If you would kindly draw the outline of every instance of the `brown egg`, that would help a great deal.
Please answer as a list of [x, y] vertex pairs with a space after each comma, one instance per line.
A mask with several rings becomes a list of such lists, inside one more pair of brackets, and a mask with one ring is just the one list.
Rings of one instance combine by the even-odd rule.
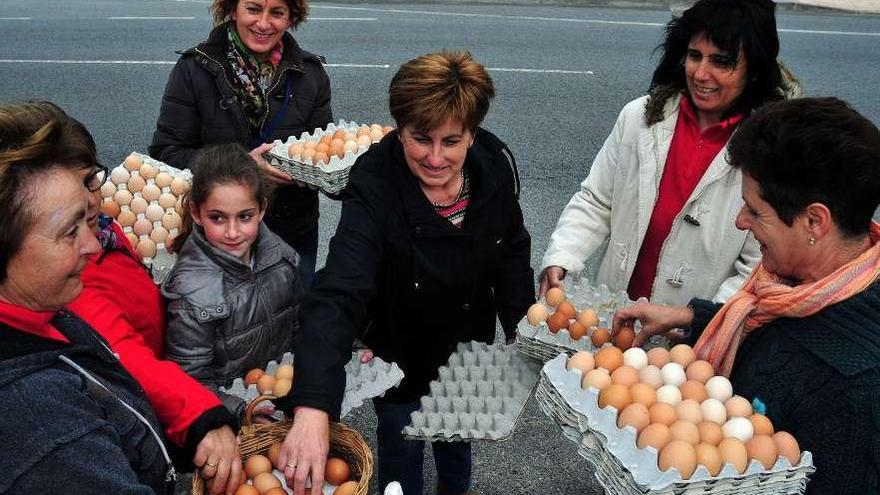
[[612, 406], [619, 412], [632, 403], [632, 398], [628, 388], [622, 385], [612, 383], [600, 391], [598, 399], [598, 404], [600, 408], [604, 408], [608, 406]]
[[116, 185], [111, 181], [106, 181], [101, 187], [101, 193], [103, 198], [112, 198], [115, 193], [116, 193], [117, 189]]
[[178, 197], [185, 193], [189, 191], [190, 187], [190, 183], [182, 178], [176, 177], [172, 181], [170, 186], [173, 193]]
[[128, 190], [134, 193], [141, 192], [146, 185], [146, 180], [139, 175], [132, 175], [127, 184]]
[[714, 374], [714, 370], [711, 364], [704, 360], [697, 360], [686, 367], [686, 376], [688, 380], [693, 380], [705, 384]]
[[562, 302], [566, 299], [564, 291], [560, 288], [556, 287], [551, 287], [545, 295], [545, 300], [549, 306], [554, 307], [558, 306]]
[[137, 236], [132, 233], [133, 232], [129, 232], [125, 234], [126, 237], [133, 250], [137, 244], [138, 240]]
[[157, 251], [156, 243], [147, 237], [143, 236], [139, 238], [136, 248], [137, 251], [142, 258], [151, 258], [156, 255]]
[[318, 141], [312, 140], [308, 140], [310, 141], [305, 141], [303, 144], [304, 151], [307, 150], [314, 150], [318, 144]]
[[337, 486], [349, 481], [351, 474], [351, 470], [348, 464], [343, 459], [335, 457], [329, 457], [325, 466], [325, 479], [330, 483]]
[[547, 325], [549, 330], [552, 334], [556, 334], [560, 330], [564, 328], [568, 328], [570, 321], [564, 314], [557, 311], [547, 319]]
[[257, 368], [251, 370], [245, 375], [244, 380], [245, 384], [249, 385], [256, 384], [261, 376], [265, 374], [264, 370]]
[[752, 423], [755, 436], [756, 435], [765, 435], [772, 436], [774, 433], [774, 428], [771, 421], [766, 416], [759, 414], [753, 414], [748, 418]]
[[723, 439], [723, 430], [719, 424], [709, 421], [704, 421], [698, 424], [698, 429], [700, 433], [700, 442], [717, 446]]
[[728, 418], [739, 417], [743, 417], [747, 418], [753, 414], [752, 406], [748, 400], [738, 395], [734, 395], [724, 403], [727, 412]]
[[161, 243], [165, 243], [169, 234], [168, 230], [160, 226], [153, 229], [150, 235], [151, 240], [152, 240], [158, 244]]
[[657, 368], [661, 368], [670, 361], [669, 352], [664, 348], [660, 347], [656, 347], [651, 349], [647, 352], [648, 364], [656, 366]]
[[359, 147], [369, 147], [372, 142], [372, 137], [368, 134], [364, 134], [366, 135], [361, 135], [357, 137], [356, 141]]
[[631, 366], [623, 365], [614, 370], [611, 374], [612, 383], [623, 385], [628, 388], [629, 388], [639, 382], [639, 375], [637, 370]]
[[680, 403], [675, 406], [676, 413], [679, 419], [687, 421], [696, 425], [702, 422], [702, 409], [701, 411], [700, 403], [692, 399], [683, 399]]
[[285, 378], [277, 378], [275, 383], [272, 389], [272, 395], [279, 397], [283, 397], [287, 395], [292, 387], [292, 380]]
[[375, 142], [380, 141], [384, 134], [383, 133], [381, 127], [380, 128], [376, 130], [372, 130], [370, 134], [371, 139]]
[[337, 129], [332, 135], [332, 139], [335, 140], [340, 140], [344, 141], [347, 137], [348, 135], [347, 131], [346, 131], [342, 129]]
[[697, 445], [700, 441], [700, 437], [699, 430], [695, 424], [685, 420], [680, 419], [668, 427], [673, 438], [673, 439], [686, 441], [692, 445]]
[[158, 169], [150, 164], [145, 163], [139, 168], [140, 175], [147, 179], [152, 179], [158, 174]]
[[143, 164], [143, 160], [138, 156], [134, 154], [129, 154], [124, 160], [123, 165], [127, 170], [131, 171], [140, 169]]
[[277, 367], [274, 376], [278, 379], [287, 379], [292, 380], [294, 373], [294, 367], [290, 364], [282, 364]]
[[173, 178], [169, 173], [165, 172], [161, 172], [157, 174], [155, 179], [156, 185], [160, 187], [160, 188], [164, 188], [170, 186], [171, 182], [172, 182]]
[[301, 155], [301, 158], [303, 162], [309, 162], [314, 163], [314, 157], [315, 153], [316, 153], [314, 148], [309, 148], [311, 149], [304, 149]]
[[718, 448], [722, 458], [723, 463], [728, 463], [732, 464], [737, 472], [743, 474], [748, 464], [748, 453], [744, 444], [736, 438], [729, 437], [724, 439], [719, 443]]
[[355, 152], [358, 148], [357, 143], [354, 139], [349, 139], [344, 142], [344, 147], [343, 145], [344, 152]]
[[651, 416], [651, 423], [655, 423], [662, 424], [666, 426], [669, 426], [678, 420], [677, 414], [674, 407], [666, 403], [661, 402], [657, 402], [649, 408]]
[[570, 302], [566, 301], [561, 301], [557, 306], [556, 311], [565, 315], [569, 319], [573, 319], [577, 316], [577, 312], [575, 308]]
[[244, 466], [245, 472], [249, 478], [254, 479], [259, 473], [267, 473], [272, 471], [272, 463], [268, 457], [261, 455], [252, 455], [246, 459]]
[[630, 387], [630, 392], [634, 402], [639, 403], [649, 408], [657, 402], [656, 391], [652, 386], [644, 383], [636, 383]]
[[578, 351], [566, 361], [566, 369], [579, 369], [585, 374], [594, 369], [594, 359], [591, 353], [584, 351]]
[[801, 455], [801, 451], [798, 442], [790, 433], [784, 431], [780, 431], [773, 434], [772, 438], [777, 447], [778, 454], [788, 459], [792, 466], [795, 466], [799, 464]]
[[136, 216], [134, 212], [127, 208], [122, 208], [120, 212], [117, 217], [117, 221], [124, 227], [132, 227], [136, 220]]
[[596, 367], [606, 368], [611, 373], [619, 367], [623, 365], [623, 352], [619, 349], [615, 347], [605, 347], [598, 352], [595, 356], [595, 363]]
[[303, 144], [301, 142], [295, 141], [288, 148], [288, 156], [292, 158], [297, 158], [301, 156], [304, 150]]
[[122, 206], [127, 206], [132, 202], [133, 196], [131, 192], [127, 190], [119, 190], [115, 193], [114, 198], [115, 202]]
[[679, 440], [671, 440], [660, 452], [658, 463], [659, 467], [663, 472], [671, 468], [676, 468], [684, 479], [689, 479], [696, 467], [696, 452], [692, 444]]
[[383, 134], [388, 134], [388, 133], [393, 131], [394, 129], [393, 127], [389, 126], [383, 126], [382, 130], [383, 132]]
[[282, 442], [276, 442], [269, 446], [267, 455], [269, 459], [273, 466], [277, 467], [280, 469], [279, 465], [279, 461], [280, 453], [282, 446]]
[[716, 446], [705, 443], [700, 443], [695, 448], [697, 464], [706, 467], [711, 476], [716, 476], [720, 471], [723, 465], [720, 452]]
[[136, 214], [140, 214], [145, 213], [149, 205], [147, 201], [143, 197], [139, 196], [135, 196], [132, 200], [129, 206], [132, 211]]
[[645, 427], [639, 435], [637, 441], [638, 448], [645, 448], [649, 446], [653, 447], [659, 451], [672, 440], [672, 436], [668, 426], [660, 423], [653, 423]]
[[181, 217], [177, 212], [172, 210], [165, 213], [162, 219], [162, 225], [169, 230], [173, 230], [179, 228], [182, 222]]
[[265, 472], [259, 474], [253, 478], [253, 485], [260, 493], [264, 493], [275, 487], [281, 487], [280, 479], [279, 481], [271, 472]]
[[336, 156], [341, 159], [345, 156], [344, 142], [341, 140], [333, 140], [330, 145], [329, 152], [331, 156]]
[[570, 336], [572, 340], [576, 341], [584, 337], [587, 332], [587, 328], [582, 324], [576, 320], [571, 322], [568, 329]]
[[597, 313], [591, 308], [587, 308], [579, 312], [577, 317], [578, 321], [582, 324], [589, 329], [589, 328], [597, 326], [599, 322]]
[[382, 130], [382, 126], [378, 124], [374, 123], [369, 126], [371, 133], [374, 132], [378, 131], [381, 132]]
[[660, 369], [653, 365], [648, 365], [641, 369], [639, 372], [641, 382], [650, 386], [656, 390], [663, 385], [662, 374]]
[[583, 376], [581, 386], [584, 390], [591, 387], [601, 391], [612, 383], [609, 372], [603, 368], [598, 368], [592, 370]]
[[145, 218], [139, 218], [135, 223], [133, 227], [134, 233], [139, 236], [148, 235], [152, 230], [153, 226], [151, 222]]
[[692, 348], [686, 344], [678, 344], [669, 351], [669, 356], [672, 361], [682, 365], [682, 367], [686, 368], [696, 360], [696, 356]]
[[527, 313], [527, 319], [530, 325], [535, 326], [542, 322], [546, 321], [549, 315], [549, 311], [547, 307], [542, 303], [539, 302], [532, 305], [529, 309]]
[[271, 488], [262, 494], [263, 495], [288, 495], [288, 492], [283, 489], [285, 488], [279, 487], [275, 487]]
[[174, 207], [176, 212], [181, 216], [183, 216], [184, 212], [184, 210], [183, 197], [179, 197], [176, 202], [175, 207]]
[[611, 337], [610, 331], [606, 328], [596, 328], [591, 334], [591, 341], [594, 347], [601, 347], [606, 343], [610, 341]]
[[356, 136], [367, 135], [369, 135], [370, 131], [370, 130], [369, 126], [365, 125], [360, 125], [356, 131]]
[[106, 215], [115, 218], [119, 216], [121, 211], [120, 207], [113, 199], [105, 201], [101, 204], [101, 211]]
[[160, 188], [154, 184], [146, 184], [141, 192], [142, 196], [149, 202], [157, 201], [161, 193]]
[[328, 145], [328, 147], [333, 138], [334, 137], [330, 134], [326, 134], [322, 135], [318, 142], [316, 149], [322, 144]]
[[258, 379], [257, 383], [257, 387], [258, 391], [262, 394], [268, 394], [272, 392], [274, 386], [276, 381], [274, 377], [268, 374], [264, 374]]
[[704, 383], [694, 380], [689, 380], [680, 386], [681, 393], [683, 399], [690, 399], [700, 403], [708, 398]]
[[148, 205], [145, 211], [145, 216], [148, 220], [152, 222], [159, 221], [162, 219], [166, 212], [160, 205], [155, 203]]
[[241, 484], [238, 488], [234, 493], [234, 495], [261, 495], [260, 493], [254, 486], [246, 484]]
[[330, 159], [328, 153], [321, 151], [316, 151], [312, 160], [315, 166], [325, 165], [329, 163]]
[[633, 327], [623, 326], [617, 333], [614, 338], [614, 345], [620, 349], [624, 351], [632, 347], [633, 342], [635, 337], [635, 333]]
[[160, 206], [166, 209], [175, 207], [177, 202], [177, 198], [173, 194], [167, 193], [162, 193], [158, 200]]
[[746, 448], [750, 459], [754, 459], [759, 461], [766, 471], [771, 469], [775, 463], [778, 457], [778, 453], [776, 445], [771, 436], [763, 435], [755, 435], [746, 442]]
[[323, 153], [328, 154], [330, 149], [330, 148], [329, 144], [323, 142], [318, 144], [315, 148], [315, 153]]
[[631, 426], [636, 430], [637, 434], [650, 424], [650, 414], [648, 410], [644, 405], [637, 403], [632, 403], [624, 408], [620, 413], [617, 423], [619, 428], [623, 428], [626, 426]]
[[339, 486], [334, 490], [332, 495], [353, 495], [356, 493], [358, 486], [357, 482], [353, 481], [349, 481]]

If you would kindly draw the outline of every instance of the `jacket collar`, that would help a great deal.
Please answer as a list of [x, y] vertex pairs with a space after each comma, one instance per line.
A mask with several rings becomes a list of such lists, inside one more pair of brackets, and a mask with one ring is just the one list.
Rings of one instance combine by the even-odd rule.
[[[213, 28], [206, 40], [194, 47], [181, 51], [181, 55], [204, 54], [226, 68], [226, 51], [228, 40], [227, 35], [228, 23], [223, 23]], [[294, 38], [288, 31], [282, 37], [283, 49], [282, 58], [275, 74], [279, 74], [284, 70], [290, 68], [300, 71], [304, 70], [304, 61], [309, 59], [320, 63], [324, 61], [320, 57], [302, 49]]]
[[211, 245], [204, 236], [203, 228], [194, 224], [191, 236], [193, 241], [202, 253], [225, 272], [237, 278], [245, 278], [278, 263], [284, 256], [284, 251], [282, 247], [280, 238], [270, 231], [266, 225], [261, 222], [257, 238], [251, 247], [252, 264], [253, 268], [232, 255]]
[[68, 341], [58, 330], [51, 326], [50, 321], [55, 314], [55, 311], [37, 311], [2, 301], [0, 301], [0, 322], [11, 327], [35, 336], [62, 341]]

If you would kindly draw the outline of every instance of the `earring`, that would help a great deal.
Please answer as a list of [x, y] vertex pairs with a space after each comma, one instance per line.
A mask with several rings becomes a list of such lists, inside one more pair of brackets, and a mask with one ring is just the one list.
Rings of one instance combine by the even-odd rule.
[[816, 239], [811, 237], [812, 238], [809, 238], [808, 242], [810, 246], [814, 246], [816, 242]]

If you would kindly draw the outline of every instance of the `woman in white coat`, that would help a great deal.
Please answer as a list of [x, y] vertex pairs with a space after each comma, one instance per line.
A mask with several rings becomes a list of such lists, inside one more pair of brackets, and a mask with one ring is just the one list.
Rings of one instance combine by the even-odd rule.
[[626, 289], [631, 298], [646, 297], [657, 303], [684, 304], [695, 296], [722, 302], [739, 288], [760, 258], [760, 247], [753, 237], [735, 228], [734, 219], [742, 203], [740, 195], [741, 174], [727, 163], [724, 147], [737, 126], [752, 110], [769, 101], [784, 99], [791, 90], [776, 60], [779, 48], [774, 3], [770, 0], [700, 0], [667, 25], [661, 60], [653, 75], [649, 94], [627, 104], [593, 163], [589, 175], [563, 211], [542, 262], [540, 296], [550, 287], [559, 286], [568, 271], [581, 272], [587, 259], [608, 241], [595, 281], [617, 290]]

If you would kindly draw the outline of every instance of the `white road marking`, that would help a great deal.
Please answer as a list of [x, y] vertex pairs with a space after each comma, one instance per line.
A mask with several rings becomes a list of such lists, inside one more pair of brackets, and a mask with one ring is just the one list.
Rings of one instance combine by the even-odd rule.
[[109, 17], [106, 19], [113, 20], [193, 20], [196, 18], [192, 16], [186, 17], [162, 16], [117, 16], [115, 17]]
[[856, 36], [880, 36], [880, 32], [864, 32], [842, 31], [814, 30], [790, 29], [778, 29], [779, 32], [813, 34], [841, 35]]
[[0, 21], [15, 21], [32, 20], [32, 18], [30, 17], [0, 17]]
[[308, 17], [307, 21], [367, 21], [377, 21], [377, 18], [372, 17]]
[[499, 68], [487, 67], [486, 69], [490, 71], [501, 72], [533, 73], [550, 74], [563, 74], [586, 75], [594, 75], [593, 71], [562, 70], [550, 69], [539, 69], [517, 68]]
[[377, 68], [386, 69], [391, 67], [387, 64], [324, 64], [326, 68], [327, 67], [340, 68]]

